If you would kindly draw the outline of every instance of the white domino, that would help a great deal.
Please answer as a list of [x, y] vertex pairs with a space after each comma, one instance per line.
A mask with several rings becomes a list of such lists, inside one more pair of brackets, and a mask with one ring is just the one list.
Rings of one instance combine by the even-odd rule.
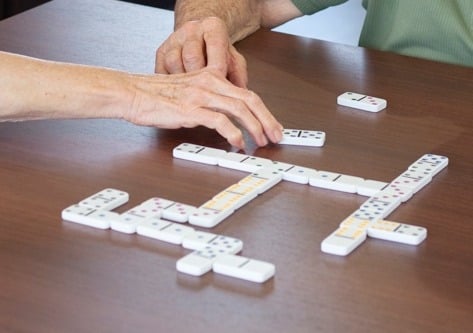
[[360, 229], [366, 230], [368, 227], [374, 223], [372, 219], [365, 219], [357, 217], [352, 214], [340, 223], [340, 227], [344, 227]]
[[233, 213], [234, 211], [230, 209], [226, 210], [219, 210], [211, 209], [203, 207], [199, 207], [189, 216], [188, 220], [190, 224], [207, 228], [211, 228], [217, 225]]
[[411, 188], [402, 186], [395, 182], [387, 185], [382, 191], [383, 192], [391, 192], [395, 193], [400, 196], [401, 200], [401, 202], [405, 202], [409, 200], [413, 195], [415, 191]]
[[183, 238], [182, 245], [184, 248], [193, 250], [197, 250], [202, 248], [208, 245], [210, 242], [218, 237], [218, 235], [213, 233], [203, 231], [199, 230], [195, 230], [195, 232], [187, 235]]
[[118, 218], [119, 214], [117, 213], [104, 210], [96, 210], [90, 207], [78, 205], [77, 204], [66, 208], [62, 211], [61, 216], [63, 220], [80, 224], [96, 228], [102, 229], [106, 229], [110, 228], [110, 221]]
[[223, 254], [217, 257], [213, 263], [212, 268], [214, 272], [220, 274], [257, 283], [263, 283], [275, 275], [275, 266], [270, 263], [258, 260], [252, 259], [237, 255]]
[[225, 191], [241, 195], [247, 202], [257, 197], [259, 189], [257, 186], [245, 185], [240, 183], [236, 183], [228, 187]]
[[358, 177], [341, 174], [339, 177], [335, 179], [331, 185], [331, 189], [343, 192], [352, 193], [357, 193], [357, 190], [359, 186], [363, 185], [365, 179]]
[[159, 218], [163, 207], [167, 207], [170, 203], [166, 200], [159, 198], [152, 198], [150, 199], [135, 207], [134, 207], [123, 213], [116, 219], [110, 221], [110, 226], [112, 230], [124, 233], [131, 234], [136, 232], [138, 224], [147, 219], [156, 217]]
[[243, 171], [247, 171], [248, 166], [241, 163], [252, 156], [240, 153], [232, 152], [228, 152], [227, 154], [221, 157], [218, 161], [218, 165], [225, 168], [229, 168], [231, 169]]
[[303, 167], [299, 166], [293, 166], [295, 167], [289, 169], [283, 173], [283, 178], [284, 180], [296, 183], [303, 184], [307, 184], [309, 183], [309, 179], [316, 176], [317, 174], [317, 170], [310, 168]]
[[218, 247], [225, 249], [228, 253], [238, 253], [243, 247], [243, 242], [236, 238], [196, 230], [196, 231], [185, 236], [182, 242], [182, 247], [193, 250], [198, 250], [203, 248], [207, 246], [211, 246]]
[[107, 188], [79, 202], [79, 205], [91, 207], [95, 209], [102, 210], [112, 210], [128, 202], [129, 198], [128, 193], [123, 191], [111, 188]]
[[170, 243], [180, 245], [185, 237], [195, 232], [195, 230], [191, 227], [183, 225], [180, 223], [175, 223], [159, 219], [160, 218], [153, 218], [146, 220], [139, 223], [136, 230], [138, 234], [144, 236]]
[[183, 223], [187, 222], [189, 217], [197, 208], [194, 206], [176, 202], [171, 205], [165, 208], [161, 211], [161, 217], [165, 219], [171, 220], [171, 221]]
[[388, 183], [379, 181], [366, 179], [363, 183], [357, 185], [357, 194], [370, 197], [374, 195], [389, 185]]
[[169, 208], [175, 204], [175, 202], [170, 200], [165, 199], [158, 197], [153, 197], [143, 202], [139, 205], [131, 209], [123, 214], [131, 214], [129, 215], [145, 218], [157, 217], [161, 217], [164, 210]]
[[284, 129], [282, 134], [283, 134], [282, 138], [279, 142], [279, 144], [295, 145], [306, 146], [320, 147], [324, 145], [325, 141], [325, 136], [326, 138], [325, 132], [319, 131], [310, 130], [292, 129]]
[[224, 209], [230, 209], [234, 211], [240, 208], [247, 203], [256, 197], [254, 193], [249, 194], [251, 195], [240, 194], [232, 191], [224, 190], [213, 197], [211, 201], [213, 201], [213, 206], [218, 206], [222, 205], [227, 208]]
[[222, 252], [226, 253], [235, 254], [241, 251], [243, 247], [243, 242], [239, 239], [227, 236], [221, 235], [217, 235], [216, 237], [209, 241], [206, 245], [207, 246], [211, 246], [217, 249]]
[[219, 159], [218, 164], [219, 166], [232, 169], [249, 172], [254, 172], [262, 168], [266, 167], [271, 166], [273, 162], [271, 160], [263, 158], [247, 155], [239, 153], [230, 152], [226, 154], [226, 155]]
[[254, 187], [258, 194], [260, 194], [268, 190], [277, 184], [282, 180], [282, 174], [275, 170], [271, 167], [267, 168], [261, 169], [251, 174], [239, 181], [239, 184], [244, 185], [250, 187]]
[[229, 210], [232, 212], [236, 210], [239, 205], [240, 200], [242, 199], [243, 195], [226, 191], [222, 191], [198, 208], [210, 209], [218, 211], [225, 211]]
[[183, 257], [176, 262], [176, 267], [177, 271], [187, 274], [195, 276], [200, 276], [210, 271], [212, 268], [213, 263], [219, 254], [220, 253], [211, 247], [210, 247], [199, 250], [197, 250]]
[[268, 166], [272, 164], [271, 160], [238, 153], [232, 152], [226, 153], [226, 155], [219, 159], [218, 164], [219, 166], [232, 169], [248, 172], [253, 172], [263, 167]]
[[271, 166], [270, 166], [273, 170], [282, 174], [284, 180], [284, 174], [291, 169], [295, 167], [293, 164], [284, 163], [284, 162], [273, 161]]
[[365, 229], [361, 228], [354, 228], [343, 226], [341, 226], [321, 242], [321, 248], [322, 252], [341, 256], [345, 256], [349, 254], [366, 240], [367, 233]]
[[406, 224], [390, 221], [380, 220], [368, 226], [367, 233], [369, 237], [391, 241], [401, 243], [412, 245], [417, 245], [421, 243], [427, 236], [427, 229], [423, 227]]
[[206, 164], [214, 165], [218, 165], [218, 160], [227, 154], [227, 152], [223, 150], [193, 144], [187, 143], [183, 143], [173, 149], [173, 156], [177, 158], [198, 162]]
[[137, 226], [137, 225], [145, 219], [144, 217], [127, 213], [125, 213], [118, 216], [114, 219], [110, 221], [110, 227], [112, 230], [128, 234], [132, 234], [136, 232]]
[[61, 215], [61, 217], [65, 220], [73, 222], [74, 219], [77, 219], [78, 216], [86, 216], [90, 214], [95, 211], [97, 210], [91, 207], [78, 205], [79, 204], [74, 204], [62, 210]]
[[317, 173], [309, 178], [309, 185], [317, 187], [327, 189], [332, 189], [332, 187], [337, 186], [333, 184], [335, 180], [336, 179], [341, 176], [341, 174], [332, 172], [324, 171], [319, 170]]
[[235, 254], [241, 251], [242, 247], [242, 242], [227, 242], [227, 237], [223, 236], [219, 236], [209, 244], [183, 257], [176, 262], [176, 269], [180, 272], [196, 276], [200, 276], [211, 270], [213, 264], [219, 255], [226, 254]]
[[354, 218], [360, 220], [367, 220], [371, 222], [373, 222], [382, 219], [383, 212], [375, 211], [377, 210], [364, 209], [363, 206], [362, 206], [350, 215], [349, 218]]
[[398, 185], [403, 187], [412, 189], [413, 193], [417, 192], [428, 184], [432, 180], [432, 176], [430, 174], [426, 174], [419, 172], [407, 170], [390, 183], [394, 185]]
[[358, 211], [371, 213], [379, 219], [382, 219], [386, 217], [400, 205], [402, 201], [400, 195], [394, 192], [382, 190], [383, 191], [378, 192], [375, 196], [371, 197], [361, 205]]
[[427, 172], [433, 177], [446, 167], [448, 166], [449, 161], [448, 157], [440, 155], [430, 154], [426, 154], [409, 166], [409, 170]]
[[384, 99], [370, 96], [352, 92], [345, 92], [337, 97], [337, 104], [362, 110], [372, 112], [378, 112], [386, 108], [388, 102]]
[[163, 220], [158, 217], [154, 217], [142, 221], [138, 224], [136, 230], [137, 234], [148, 237], [157, 239], [159, 237], [155, 236], [164, 228], [170, 226], [172, 222]]

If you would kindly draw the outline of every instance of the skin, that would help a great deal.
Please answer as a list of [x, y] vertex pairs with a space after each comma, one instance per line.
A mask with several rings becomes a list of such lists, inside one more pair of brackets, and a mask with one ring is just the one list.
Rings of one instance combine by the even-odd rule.
[[200, 69], [171, 75], [156, 74], [146, 75], [129, 73], [106, 68], [48, 61], [4, 52], [0, 53], [0, 121], [18, 121], [39, 119], [104, 118], [118, 118], [140, 125], [171, 129], [183, 127], [189, 128], [199, 126], [204, 126], [214, 129], [234, 146], [243, 149], [245, 145], [242, 132], [234, 123], [234, 120], [247, 130], [257, 145], [262, 146], [267, 144], [269, 140], [276, 143], [281, 139], [282, 127], [265, 106], [259, 97], [251, 91], [234, 85], [229, 81], [215, 68]]
[[233, 43], [246, 37], [261, 28], [271, 28], [297, 17], [302, 16], [301, 12], [294, 6], [290, 0], [217, 0], [213, 1], [203, 0], [177, 0], [175, 8], [175, 30], [156, 52], [156, 72], [166, 74], [190, 72], [204, 68], [212, 69], [221, 74], [238, 87], [247, 88], [248, 78], [246, 62], [242, 55], [234, 48]]

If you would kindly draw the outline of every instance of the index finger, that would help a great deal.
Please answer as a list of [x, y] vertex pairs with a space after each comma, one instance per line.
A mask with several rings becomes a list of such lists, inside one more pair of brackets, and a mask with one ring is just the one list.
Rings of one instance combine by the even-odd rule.
[[213, 20], [209, 19], [204, 22], [203, 30], [204, 28], [203, 34], [205, 45], [205, 51], [207, 59], [207, 66], [220, 72], [226, 77], [228, 69], [230, 40], [225, 25], [217, 19]]

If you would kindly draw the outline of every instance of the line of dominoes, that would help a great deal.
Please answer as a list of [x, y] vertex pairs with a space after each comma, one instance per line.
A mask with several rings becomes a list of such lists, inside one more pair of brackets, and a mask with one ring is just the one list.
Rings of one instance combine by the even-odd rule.
[[390, 184], [386, 182], [379, 181], [333, 172], [304, 167], [249, 155], [222, 150], [189, 143], [183, 143], [173, 149], [173, 157], [181, 159], [238, 170], [248, 172], [256, 172], [262, 169], [280, 174], [282, 179], [288, 181], [301, 184], [307, 184], [316, 187], [350, 193], [354, 193], [365, 196], [372, 196]]
[[203, 209], [157, 197], [148, 200], [120, 214], [111, 210], [129, 202], [129, 193], [115, 189], [107, 188], [63, 210], [61, 214], [63, 220], [101, 229], [108, 229], [129, 234], [135, 233], [139, 235], [182, 246], [193, 251], [176, 262], [177, 271], [196, 276], [200, 276], [212, 270], [216, 273], [259, 283], [265, 282], [275, 274], [275, 266], [270, 263], [237, 255], [243, 249], [243, 242], [238, 239], [222, 235], [196, 230], [192, 227], [184, 224], [189, 221], [189, 217]]
[[[320, 245], [323, 252], [339, 255], [347, 255], [362, 243], [368, 236], [413, 245], [417, 245], [426, 238], [427, 230], [418, 226], [383, 220], [403, 202], [407, 201], [416, 193], [430, 182], [434, 176], [448, 165], [448, 158], [440, 155], [426, 154], [410, 165], [408, 169], [390, 183], [372, 180], [326, 171], [317, 170], [262, 158], [186, 143], [184, 143], [173, 149], [173, 157], [254, 173], [248, 177], [256, 177], [259, 173], [269, 183], [265, 190], [283, 180], [323, 188], [368, 196], [369, 198], [358, 210], [341, 223], [340, 227], [325, 239]], [[255, 192], [238, 191], [239, 198], [234, 201], [239, 203], [238, 207], [256, 197]], [[200, 226], [212, 226], [229, 216], [230, 212], [221, 205], [216, 209], [222, 218], [211, 222]], [[244, 184], [244, 180], [237, 184]]]
[[423, 227], [385, 220], [384, 219], [402, 203], [408, 200], [421, 189], [431, 182], [433, 177], [448, 165], [448, 158], [444, 156], [426, 154], [410, 165], [408, 169], [377, 193], [364, 202], [358, 209], [343, 221], [335, 231], [322, 241], [321, 250], [327, 253], [344, 256], [349, 254], [366, 240], [367, 236], [390, 241], [413, 245], [419, 245], [427, 236], [427, 229]]

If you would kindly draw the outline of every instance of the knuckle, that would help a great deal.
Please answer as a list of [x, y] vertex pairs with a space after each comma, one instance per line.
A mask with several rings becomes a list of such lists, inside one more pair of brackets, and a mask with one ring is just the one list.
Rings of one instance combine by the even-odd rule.
[[209, 16], [211, 17], [206, 17], [203, 21], [203, 25], [208, 28], [216, 28], [216, 27], [220, 28], [225, 26], [224, 22], [219, 18], [216, 16]]
[[247, 90], [246, 92], [246, 96], [245, 98], [249, 103], [250, 104], [260, 103], [261, 101], [260, 97], [253, 91], [251, 90]]

